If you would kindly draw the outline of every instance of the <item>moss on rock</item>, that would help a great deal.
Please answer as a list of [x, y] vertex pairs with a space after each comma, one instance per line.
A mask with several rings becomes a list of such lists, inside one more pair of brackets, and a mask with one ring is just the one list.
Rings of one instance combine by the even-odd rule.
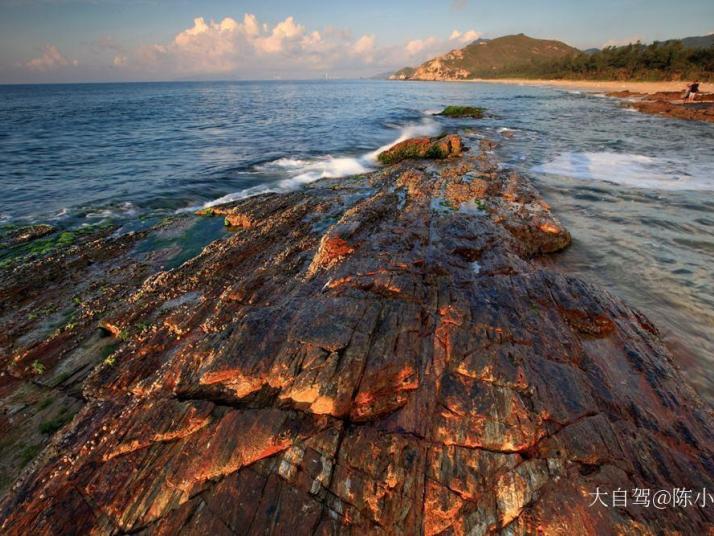
[[463, 106], [447, 106], [442, 112], [437, 115], [453, 118], [467, 118], [480, 119], [484, 117], [485, 113], [485, 109], [481, 107]]

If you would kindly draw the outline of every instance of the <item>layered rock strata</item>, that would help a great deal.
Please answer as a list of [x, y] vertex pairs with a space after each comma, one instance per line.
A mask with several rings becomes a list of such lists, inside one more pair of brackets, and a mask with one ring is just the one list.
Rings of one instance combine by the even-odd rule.
[[[14, 331], [2, 343], [10, 358], [4, 362], [3, 400], [31, 380], [30, 362], [43, 358], [49, 376], [91, 342], [97, 322], [112, 341], [112, 353], [92, 367], [79, 367], [78, 413], [27, 468], [0, 505], [0, 531], [4, 534], [619, 534], [706, 534], [714, 518], [711, 508], [590, 507], [595, 490], [713, 488], [712, 416], [682, 379], [648, 318], [603, 290], [543, 266], [536, 258], [566, 248], [571, 237], [524, 177], [498, 167], [487, 144], [463, 157], [439, 161], [406, 161], [360, 177], [322, 180], [299, 192], [263, 195], [212, 209], [235, 229], [229, 237], [212, 243], [197, 256], [169, 272], [133, 263], [123, 244], [110, 237], [86, 246], [74, 256], [91, 256], [113, 244], [111, 262], [102, 256], [75, 267], [79, 276], [54, 291], [70, 295], [72, 285], [94, 285], [115, 268], [121, 284], [71, 337], [27, 343]], [[39, 300], [63, 274], [35, 278], [26, 272], [33, 299]], [[17, 297], [18, 276], [4, 275], [2, 297]]]

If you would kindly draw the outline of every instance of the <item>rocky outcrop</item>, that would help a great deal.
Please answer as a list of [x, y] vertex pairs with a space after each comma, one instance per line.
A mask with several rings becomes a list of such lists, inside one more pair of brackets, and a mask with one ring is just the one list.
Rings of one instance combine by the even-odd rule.
[[[155, 271], [149, 263], [135, 264], [124, 243], [97, 241], [75, 253], [87, 256], [111, 247], [126, 290], [143, 274], [135, 290], [113, 295], [92, 318], [112, 334], [112, 353], [82, 377], [81, 410], [27, 469], [0, 506], [0, 530], [5, 534], [348, 534], [613, 534], [706, 533], [714, 517], [710, 508], [590, 507], [595, 490], [713, 488], [712, 416], [678, 374], [653, 325], [643, 316], [603, 290], [542, 266], [537, 257], [566, 248], [571, 238], [525, 178], [499, 167], [487, 150], [448, 160], [403, 162], [360, 177], [321, 180], [300, 192], [262, 195], [213, 209], [213, 213], [238, 224], [230, 236], [212, 243], [197, 256], [171, 271]], [[4, 346], [15, 354], [4, 377], [5, 395], [22, 383], [26, 349], [18, 332]], [[73, 341], [55, 340], [46, 374], [54, 374], [81, 338], [95, 336], [81, 327]], [[91, 288], [110, 268], [84, 271], [80, 279]], [[31, 283], [39, 297], [49, 278]], [[0, 286], [6, 297], [10, 293], [7, 275]]]
[[462, 151], [462, 140], [457, 134], [451, 134], [439, 138], [419, 137], [410, 139], [403, 141], [384, 151], [378, 155], [378, 161], [385, 165], [395, 164], [407, 159], [443, 159], [460, 156]]
[[472, 77], [472, 73], [467, 69], [458, 66], [458, 63], [463, 60], [463, 52], [457, 49], [449, 52], [442, 56], [431, 59], [417, 67], [408, 77], [403, 79], [430, 81], [451, 80], [465, 80]]
[[482, 119], [485, 114], [485, 109], [481, 107], [465, 106], [457, 106], [451, 105], [446, 107], [443, 111], [436, 115], [452, 118], [461, 118]]
[[644, 94], [627, 91], [608, 93], [609, 96], [627, 100], [628, 105], [643, 113], [666, 116], [678, 119], [714, 122], [714, 94], [699, 94], [695, 102], [684, 102], [680, 92], [661, 92], [649, 94]]
[[0, 231], [0, 248], [9, 248], [20, 245], [52, 233], [56, 230], [53, 226], [45, 224], [31, 225], [5, 228]]

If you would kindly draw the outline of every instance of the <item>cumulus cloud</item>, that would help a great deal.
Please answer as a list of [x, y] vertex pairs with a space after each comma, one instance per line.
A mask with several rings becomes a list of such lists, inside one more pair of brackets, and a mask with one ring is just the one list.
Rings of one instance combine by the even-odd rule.
[[374, 35], [364, 35], [353, 44], [352, 48], [352, 52], [359, 56], [363, 56], [371, 62], [373, 58], [372, 57], [375, 49], [376, 39]]
[[210, 20], [199, 17], [168, 41], [146, 45], [131, 50], [115, 47], [107, 60], [115, 68], [121, 68], [137, 77], [146, 76], [166, 78], [236, 76], [246, 78], [267, 76], [298, 77], [310, 78], [328, 72], [345, 76], [361, 75], [418, 64], [430, 58], [478, 38], [478, 32], [471, 30], [463, 32], [456, 30], [448, 37], [430, 36], [411, 40], [399, 45], [380, 46], [374, 34], [353, 36], [349, 30], [327, 27], [320, 29], [308, 29], [291, 15], [272, 24], [261, 21], [253, 14], [247, 13], [241, 18], [226, 17], [221, 20]]
[[25, 63], [26, 68], [33, 71], [45, 72], [54, 70], [71, 65], [75, 66], [79, 65], [77, 60], [69, 60], [63, 55], [55, 45], [48, 44], [42, 47], [42, 55], [36, 58], [34, 58]]
[[479, 38], [481, 34], [473, 29], [467, 31], [463, 33], [456, 29], [452, 33], [449, 39], [451, 41], [456, 41], [462, 44], [467, 44]]
[[417, 39], [409, 41], [405, 46], [405, 50], [409, 56], [413, 56], [418, 55], [423, 52], [434, 48], [439, 42], [438, 38], [431, 36], [424, 39]]

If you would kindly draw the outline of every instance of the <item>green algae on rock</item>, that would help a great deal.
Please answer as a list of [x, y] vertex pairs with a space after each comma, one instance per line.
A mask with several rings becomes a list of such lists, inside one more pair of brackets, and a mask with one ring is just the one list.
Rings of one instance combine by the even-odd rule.
[[441, 112], [436, 115], [452, 118], [463, 118], [482, 119], [485, 114], [485, 108], [468, 106], [455, 106], [448, 106]]

